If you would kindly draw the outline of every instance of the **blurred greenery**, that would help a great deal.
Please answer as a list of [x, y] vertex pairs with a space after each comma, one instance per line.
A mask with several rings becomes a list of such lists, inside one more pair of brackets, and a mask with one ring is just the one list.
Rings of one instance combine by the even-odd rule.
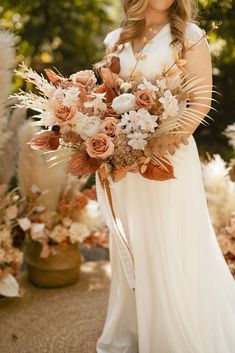
[[45, 67], [55, 66], [61, 73], [67, 75], [79, 69], [88, 68], [91, 64], [100, 59], [103, 49], [100, 43], [103, 37], [106, 26], [111, 25], [112, 21], [109, 16], [110, 4], [110, 0], [58, 0], [54, 1], [42, 0], [2, 0], [0, 4], [0, 26], [12, 30], [17, 34], [18, 54], [18, 61], [24, 60], [26, 64], [32, 66], [35, 70], [40, 71]]
[[[91, 64], [101, 59], [104, 53], [104, 48], [102, 43], [105, 33], [118, 25], [121, 18], [121, 1], [113, 0], [59, 0], [55, 1], [41, 0], [1, 0], [0, 7], [0, 27], [9, 29], [16, 33], [18, 48], [17, 62], [24, 60], [26, 64], [31, 66], [40, 73], [46, 67], [55, 67], [64, 75], [68, 75], [73, 72], [85, 68], [91, 68]], [[211, 154], [219, 153], [228, 161], [234, 153], [227, 143], [226, 139], [221, 133], [227, 125], [232, 123], [235, 119], [235, 33], [235, 0], [199, 0], [200, 14], [198, 19], [200, 26], [209, 33], [213, 22], [221, 22], [220, 27], [212, 32], [209, 38], [213, 63], [214, 84], [221, 95], [213, 97], [219, 100], [219, 104], [214, 104], [217, 112], [210, 111], [210, 115], [214, 118], [209, 127], [199, 126], [194, 135], [198, 142], [198, 146], [201, 156], [207, 151]], [[21, 80], [14, 77], [14, 90], [23, 85]]]
[[201, 154], [208, 150], [210, 154], [216, 153], [220, 153], [227, 161], [234, 155], [234, 151], [228, 146], [226, 137], [221, 134], [225, 127], [235, 121], [235, 71], [235, 0], [200, 0], [200, 7], [199, 18], [200, 26], [209, 33], [213, 22], [217, 23], [221, 22], [220, 27], [212, 32], [209, 39], [211, 50], [213, 65], [213, 80], [217, 90], [222, 96], [215, 95], [214, 98], [219, 99], [219, 104], [213, 104], [217, 112], [210, 111], [210, 115], [216, 120], [207, 128], [201, 126], [195, 131], [195, 136], [199, 142]]

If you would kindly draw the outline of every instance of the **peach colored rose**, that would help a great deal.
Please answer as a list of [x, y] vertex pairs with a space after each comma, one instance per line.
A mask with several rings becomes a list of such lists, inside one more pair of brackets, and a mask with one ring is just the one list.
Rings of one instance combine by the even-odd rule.
[[109, 136], [113, 138], [116, 136], [116, 125], [118, 122], [116, 118], [112, 117], [107, 117], [102, 121], [101, 125], [100, 132], [102, 132]]
[[135, 103], [137, 108], [144, 108], [151, 107], [151, 106], [154, 102], [153, 103], [152, 93], [146, 89], [145, 89], [135, 92], [134, 95], [136, 96], [136, 100]]
[[95, 158], [99, 158], [104, 159], [113, 154], [114, 150], [114, 145], [110, 137], [103, 133], [100, 133], [93, 136], [85, 141], [85, 145], [88, 147], [86, 149], [89, 156]]
[[70, 77], [72, 80], [75, 86], [80, 83], [86, 86], [93, 86], [96, 82], [97, 81], [93, 71], [91, 70], [82, 70], [76, 73], [71, 75]]
[[32, 149], [41, 150], [56, 150], [59, 146], [59, 140], [60, 134], [57, 133], [53, 131], [44, 131], [37, 134], [31, 139], [30, 144], [30, 145]]
[[58, 125], [62, 126], [67, 124], [72, 123], [75, 116], [76, 110], [74, 107], [69, 107], [62, 104], [60, 104], [55, 110], [54, 114]]

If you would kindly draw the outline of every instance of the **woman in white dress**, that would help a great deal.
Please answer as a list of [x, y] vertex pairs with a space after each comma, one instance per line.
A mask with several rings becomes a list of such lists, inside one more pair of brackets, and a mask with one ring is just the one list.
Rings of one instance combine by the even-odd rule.
[[[208, 211], [197, 146], [192, 134], [197, 126], [195, 125], [188, 137], [187, 143], [158, 145], [157, 141], [154, 147], [159, 156], [170, 152], [174, 168], [176, 179], [157, 181], [146, 179], [138, 173], [128, 172], [125, 178], [117, 182], [110, 181], [110, 185], [114, 211], [123, 228], [134, 260], [135, 290], [129, 286], [125, 274], [123, 264], [115, 238], [116, 234], [108, 202], [97, 171], [96, 176], [97, 194], [100, 208], [110, 230], [110, 238], [111, 284], [106, 318], [102, 334], [97, 340], [97, 353], [235, 353], [235, 283], [217, 242]], [[142, 51], [146, 56], [145, 60], [139, 61], [137, 69], [150, 81], [162, 70], [162, 64], [172, 64], [172, 40], [176, 39], [183, 45], [185, 39], [192, 43], [197, 43], [194, 48], [184, 53], [187, 63], [185, 67], [190, 74], [204, 76], [204, 85], [211, 85], [211, 61], [209, 47], [205, 38], [198, 42], [203, 33], [199, 26], [192, 22], [192, 0], [124, 0], [125, 19], [120, 27], [110, 32], [104, 40], [108, 51], [119, 57], [121, 67], [120, 76], [126, 80], [136, 64], [136, 53]], [[141, 34], [152, 38], [150, 43], [144, 44]], [[115, 49], [115, 43], [121, 43], [125, 42], [123, 50]], [[198, 110], [207, 115], [209, 109], [198, 106]], [[210, 105], [210, 94], [208, 93], [208, 104]]]

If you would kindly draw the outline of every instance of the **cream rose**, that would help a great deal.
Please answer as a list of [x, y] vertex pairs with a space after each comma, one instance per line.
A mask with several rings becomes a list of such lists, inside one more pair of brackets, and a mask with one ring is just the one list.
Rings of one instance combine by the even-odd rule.
[[114, 150], [114, 145], [110, 137], [103, 133], [100, 133], [90, 138], [85, 141], [86, 149], [87, 152], [90, 157], [95, 158], [99, 158], [104, 159], [108, 157], [113, 154]]
[[78, 112], [77, 116], [78, 118], [76, 124], [76, 126], [75, 131], [80, 135], [83, 140], [85, 140], [88, 138], [97, 134], [100, 128], [101, 121], [99, 117], [97, 116], [88, 116], [80, 112]]
[[112, 103], [112, 107], [116, 113], [117, 112], [118, 114], [122, 114], [131, 110], [135, 109], [135, 106], [136, 98], [133, 94], [129, 93], [124, 93], [120, 95], [113, 99]]
[[74, 74], [70, 75], [70, 77], [72, 80], [75, 86], [81, 84], [85, 85], [86, 86], [91, 86], [95, 84], [97, 80], [95, 76], [93, 71], [91, 70], [82, 70]]

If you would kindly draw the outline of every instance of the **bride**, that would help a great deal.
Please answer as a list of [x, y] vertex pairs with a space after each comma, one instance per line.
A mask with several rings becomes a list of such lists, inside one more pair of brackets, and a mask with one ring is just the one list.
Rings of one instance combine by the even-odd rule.
[[[208, 211], [202, 178], [200, 161], [196, 144], [193, 134], [198, 125], [195, 124], [183, 139], [167, 140], [158, 139], [151, 147], [158, 156], [169, 155], [173, 163], [176, 178], [163, 181], [156, 181], [144, 178], [138, 173], [128, 172], [125, 178], [117, 182], [109, 181], [114, 211], [118, 222], [123, 231], [134, 262], [133, 268], [128, 267], [128, 258], [125, 258], [117, 240], [117, 233], [109, 206], [108, 200], [98, 172], [96, 172], [97, 195], [101, 211], [110, 231], [110, 256], [112, 276], [106, 318], [102, 333], [97, 342], [96, 347], [98, 353], [235, 353], [235, 283], [217, 242]], [[203, 76], [204, 85], [212, 85], [212, 72], [209, 45], [199, 26], [192, 21], [195, 15], [195, 0], [124, 0], [124, 11], [125, 17], [120, 27], [108, 33], [104, 41], [107, 49], [107, 55], [119, 56], [121, 66], [120, 77], [126, 81], [134, 69], [150, 81], [162, 70], [164, 64], [172, 65], [172, 52], [176, 46], [182, 50], [186, 63], [184, 67], [190, 74]], [[203, 94], [207, 98], [197, 103], [206, 103], [204, 107], [200, 104], [195, 106], [201, 119], [208, 113], [211, 102], [211, 92]], [[186, 50], [188, 42], [193, 49]], [[139, 55], [143, 55], [142, 60], [136, 60]], [[151, 39], [146, 44], [145, 38]], [[131, 277], [134, 272], [134, 283]]]

